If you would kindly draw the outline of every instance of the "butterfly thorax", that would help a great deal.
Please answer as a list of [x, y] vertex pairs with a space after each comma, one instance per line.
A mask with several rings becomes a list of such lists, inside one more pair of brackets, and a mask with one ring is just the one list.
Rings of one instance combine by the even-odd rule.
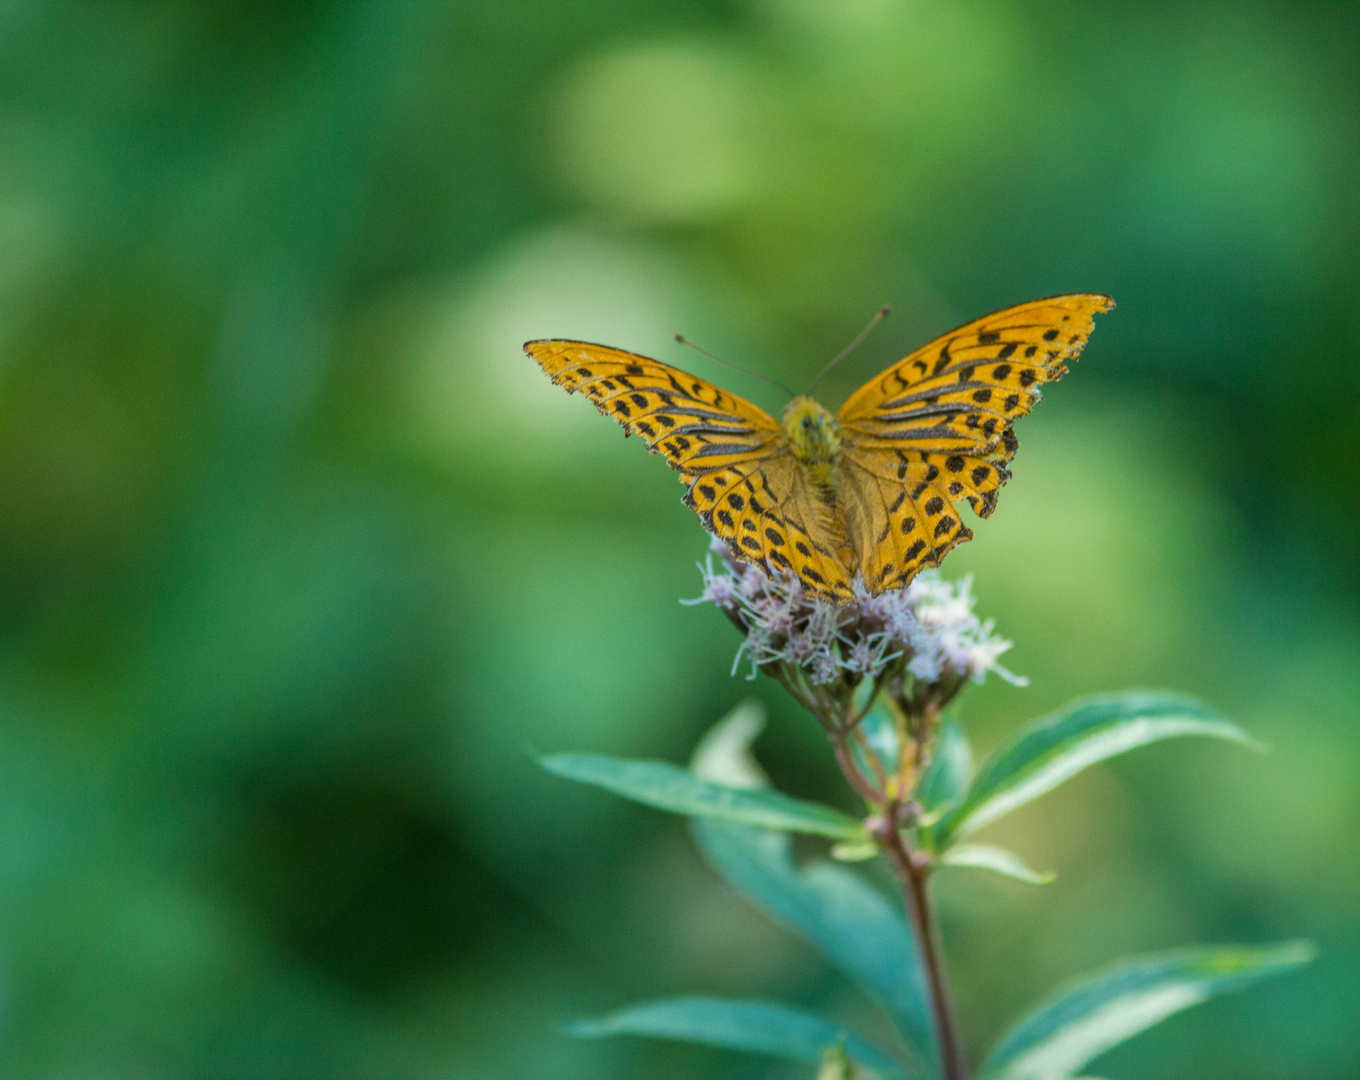
[[782, 419], [782, 427], [791, 450], [798, 459], [808, 465], [814, 478], [823, 483], [829, 483], [840, 452], [840, 437], [838, 425], [831, 413], [811, 397], [799, 396], [789, 402]]

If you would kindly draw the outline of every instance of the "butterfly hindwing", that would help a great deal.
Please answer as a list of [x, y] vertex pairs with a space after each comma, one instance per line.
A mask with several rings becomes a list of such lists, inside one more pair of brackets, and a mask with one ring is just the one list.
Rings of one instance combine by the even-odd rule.
[[[965, 498], [984, 516], [990, 513], [1001, 479], [994, 466], [969, 459], [920, 452], [904, 462], [896, 453], [849, 450], [842, 457], [842, 481], [847, 521], [853, 536], [858, 568], [871, 592], [905, 586], [921, 568], [936, 566], [952, 547], [973, 537], [954, 507], [954, 502]], [[950, 466], [974, 461], [971, 476], [964, 467], [955, 473]], [[985, 466], [987, 477], [979, 475]]]
[[777, 496], [776, 511], [785, 525], [778, 537], [767, 534], [768, 540], [784, 539], [781, 553], [792, 562], [788, 568], [799, 577], [807, 591], [842, 604], [852, 598], [851, 578], [853, 573], [848, 532], [839, 516], [827, 501], [827, 494], [812, 482], [806, 469], [791, 453], [771, 460], [764, 467], [771, 489]]
[[801, 465], [787, 451], [712, 472], [695, 479], [682, 501], [699, 515], [705, 526], [743, 560], [760, 566], [767, 572], [796, 574], [810, 592], [846, 601], [851, 595], [849, 582], [837, 551], [838, 542], [825, 514], [816, 512], [817, 494], [804, 490], [805, 478]]

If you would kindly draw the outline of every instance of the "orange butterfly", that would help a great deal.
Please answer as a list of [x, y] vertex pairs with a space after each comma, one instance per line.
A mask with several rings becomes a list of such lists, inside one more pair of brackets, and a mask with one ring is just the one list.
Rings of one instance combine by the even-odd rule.
[[872, 594], [905, 586], [921, 568], [936, 566], [953, 546], [972, 537], [953, 507], [965, 499], [980, 517], [990, 516], [1018, 445], [1012, 425], [1040, 400], [1040, 384], [1061, 378], [1092, 332], [1094, 313], [1110, 310], [1114, 301], [1100, 294], [1073, 294], [1016, 305], [969, 323], [914, 352], [856, 391], [834, 415], [809, 396], [794, 397], [778, 423], [760, 408], [680, 369], [631, 353], [585, 342], [550, 339], [527, 342], [523, 349], [568, 393], [580, 390], [630, 434], [641, 434], [651, 452], [663, 454], [689, 489], [682, 501], [740, 558], [769, 570], [795, 573], [811, 594], [839, 603], [852, 601], [855, 575]]

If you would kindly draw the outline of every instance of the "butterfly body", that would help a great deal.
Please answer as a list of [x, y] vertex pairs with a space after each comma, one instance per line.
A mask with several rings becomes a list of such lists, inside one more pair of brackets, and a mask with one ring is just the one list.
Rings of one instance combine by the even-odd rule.
[[859, 389], [834, 414], [810, 397], [794, 397], [777, 424], [763, 409], [670, 365], [610, 347], [557, 339], [528, 342], [524, 349], [559, 386], [586, 394], [599, 410], [646, 440], [649, 450], [664, 455], [688, 488], [683, 500], [738, 557], [768, 570], [797, 575], [808, 592], [840, 604], [852, 601], [857, 583], [871, 594], [905, 586], [922, 567], [935, 566], [952, 547], [972, 536], [953, 507], [965, 500], [981, 518], [990, 516], [1018, 445], [1012, 425], [1038, 402], [1040, 384], [1061, 378], [1092, 332], [1092, 314], [1112, 308], [1108, 296], [1077, 294], [1020, 304], [967, 324], [912, 353]]

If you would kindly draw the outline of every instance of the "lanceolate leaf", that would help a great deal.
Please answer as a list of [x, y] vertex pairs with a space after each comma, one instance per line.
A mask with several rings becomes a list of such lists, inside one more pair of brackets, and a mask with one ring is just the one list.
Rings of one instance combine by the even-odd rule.
[[579, 1037], [598, 1037], [632, 1035], [671, 1039], [816, 1063], [821, 1061], [825, 1050], [844, 1038], [844, 1047], [850, 1058], [886, 1077], [902, 1077], [900, 1065], [890, 1054], [846, 1031], [844, 1027], [815, 1013], [771, 1002], [692, 997], [659, 1001], [631, 1007], [597, 1020], [577, 1021], [566, 1026], [566, 1032]]
[[1100, 1054], [1177, 1012], [1213, 997], [1296, 967], [1311, 960], [1315, 951], [1310, 943], [1296, 942], [1261, 948], [1229, 947], [1191, 949], [1123, 962], [1103, 974], [1063, 991], [1022, 1021], [1002, 1041], [984, 1065], [978, 1080], [1058, 1080], [1072, 1076]]
[[766, 707], [757, 699], [748, 699], [737, 705], [705, 733], [691, 756], [690, 771], [703, 780], [735, 788], [766, 789], [771, 787], [770, 781], [752, 754], [751, 746], [764, 729], [766, 721]]
[[1259, 746], [1237, 727], [1195, 700], [1160, 692], [1134, 692], [1080, 700], [1026, 727], [987, 760], [958, 804], [934, 827], [932, 841], [937, 849], [1036, 798], [1091, 765], [1143, 745], [1174, 737], [1194, 735], [1223, 739], [1254, 747]]
[[714, 821], [695, 821], [691, 829], [708, 862], [740, 892], [798, 935], [805, 937], [888, 1011], [916, 1061], [934, 1062], [933, 1030], [924, 980], [911, 929], [885, 898], [854, 871], [822, 860], [800, 869], [793, 863], [788, 836]]
[[[823, 861], [801, 869], [793, 862], [790, 838], [785, 834], [704, 819], [692, 823], [694, 839], [711, 865], [741, 893], [794, 932], [806, 938], [889, 1012], [916, 1061], [934, 1062], [934, 1039], [924, 980], [912, 933], [901, 914], [855, 872]], [[749, 743], [760, 730], [735, 710], [706, 735], [690, 764], [706, 780], [721, 776], [756, 788], [766, 783], [763, 774], [750, 758]]]
[[539, 758], [540, 765], [553, 774], [594, 785], [656, 808], [689, 816], [710, 817], [772, 829], [821, 835], [839, 840], [862, 841], [867, 835], [859, 822], [832, 808], [794, 798], [774, 791], [736, 788], [703, 780], [683, 768], [661, 762], [627, 760], [587, 754], [560, 754]]
[[1028, 867], [1017, 855], [999, 848], [981, 845], [958, 845], [949, 849], [940, 859], [940, 863], [946, 866], [984, 869], [1026, 884], [1043, 885], [1051, 883], [1057, 876], [1051, 872], [1037, 872]]

